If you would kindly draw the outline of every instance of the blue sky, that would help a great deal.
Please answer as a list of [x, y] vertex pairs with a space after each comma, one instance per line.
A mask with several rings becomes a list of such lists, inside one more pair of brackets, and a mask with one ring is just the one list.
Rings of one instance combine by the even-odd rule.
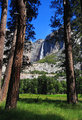
[[[50, 22], [50, 19], [51, 17], [54, 13], [53, 9], [50, 9], [50, 6], [49, 8], [51, 0], [39, 0], [41, 1], [41, 5], [39, 6], [38, 13], [39, 13], [36, 19], [32, 21], [33, 26], [34, 24], [35, 30], [36, 36], [35, 34], [36, 40], [39, 39], [44, 39], [47, 35], [51, 33], [51, 27], [49, 26]], [[8, 12], [8, 19], [9, 17], [9, 10]], [[1, 15], [1, 10], [0, 12], [0, 17]], [[10, 0], [9, 0], [9, 4], [10, 4]]]
[[[7, 21], [10, 16], [9, 10], [10, 8], [9, 9], [10, 0], [8, 0], [8, 8], [7, 19]], [[0, 9], [0, 19], [1, 17], [1, 7]]]
[[53, 9], [50, 9], [50, 6], [49, 8], [51, 0], [41, 0], [41, 5], [39, 7], [38, 13], [39, 13], [37, 17], [38, 18], [32, 21], [32, 22], [35, 28], [36, 36], [35, 35], [36, 39], [44, 39], [50, 32], [51, 34], [51, 27], [49, 26], [50, 22], [50, 19], [51, 17], [54, 13]]

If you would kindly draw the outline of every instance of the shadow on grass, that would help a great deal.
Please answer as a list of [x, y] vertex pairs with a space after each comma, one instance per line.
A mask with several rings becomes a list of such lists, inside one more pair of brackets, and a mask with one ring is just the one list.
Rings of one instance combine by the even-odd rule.
[[32, 112], [20, 110], [15, 109], [7, 111], [8, 110], [5, 110], [1, 109], [0, 112], [0, 120], [64, 120], [64, 118], [58, 115], [53, 114], [55, 115], [51, 114], [47, 114], [45, 115], [37, 113], [38, 114], [36, 114]]
[[[30, 111], [30, 109], [26, 110], [25, 108], [24, 110], [19, 108], [11, 110], [4, 110], [3, 105], [0, 109], [0, 120], [64, 120], [66, 119], [62, 116], [54, 113], [55, 114], [49, 112], [48, 114], [48, 112], [44, 114], [43, 112], [43, 114], [38, 112], [36, 114], [35, 111]], [[47, 98], [43, 100], [40, 98], [35, 98], [37, 99], [31, 98], [20, 98], [19, 101], [21, 104], [24, 103], [32, 104], [30, 103], [39, 104], [44, 104], [48, 106], [48, 105], [52, 104], [56, 107], [62, 108], [65, 109], [82, 110], [82, 105], [80, 104], [75, 105], [71, 105], [67, 104], [67, 102], [63, 100], [51, 100]], [[79, 120], [81, 120], [80, 118]], [[45, 109], [44, 110], [45, 112]]]
[[[29, 103], [41, 104], [45, 103], [46, 104], [54, 104], [55, 107], [59, 107], [65, 109], [75, 109], [79, 110], [77, 109], [82, 110], [82, 105], [80, 104], [69, 104], [65, 101], [67, 100], [51, 100], [47, 98], [44, 100], [43, 100], [40, 98], [35, 98], [37, 99], [33, 98], [22, 98], [24, 99], [20, 98], [19, 101], [22, 102], [27, 103], [31, 104]], [[79, 103], [82, 103], [82, 101], [79, 101]]]

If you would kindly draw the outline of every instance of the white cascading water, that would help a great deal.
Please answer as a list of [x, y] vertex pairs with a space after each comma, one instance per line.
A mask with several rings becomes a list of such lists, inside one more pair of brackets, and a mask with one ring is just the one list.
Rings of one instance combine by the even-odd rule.
[[40, 55], [40, 59], [42, 59], [44, 56], [44, 41], [42, 44]]

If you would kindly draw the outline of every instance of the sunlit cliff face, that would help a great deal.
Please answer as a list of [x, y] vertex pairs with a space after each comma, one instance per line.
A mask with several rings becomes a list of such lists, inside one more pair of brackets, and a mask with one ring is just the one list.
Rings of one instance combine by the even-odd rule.
[[[62, 34], [58, 33], [58, 31], [54, 31], [56, 32], [53, 32], [50, 34], [44, 39], [40, 39], [33, 43], [32, 44], [31, 54], [30, 61], [33, 62], [38, 60], [41, 59], [47, 55], [51, 53], [55, 53], [56, 52], [60, 49], [62, 49], [63, 45], [63, 37], [62, 33], [63, 35], [62, 31], [61, 33]], [[59, 35], [57, 34], [61, 34]]]

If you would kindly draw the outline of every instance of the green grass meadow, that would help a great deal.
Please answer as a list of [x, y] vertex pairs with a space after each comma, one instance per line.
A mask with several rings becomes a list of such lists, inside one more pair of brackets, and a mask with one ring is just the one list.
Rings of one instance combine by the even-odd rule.
[[79, 102], [75, 105], [71, 105], [67, 104], [66, 99], [66, 95], [59, 95], [61, 94], [55, 95], [42, 95], [26, 94], [20, 94], [18, 103], [17, 104], [17, 108], [12, 110], [4, 110], [5, 102], [1, 103], [0, 104], [0, 120], [82, 120], [82, 97], [80, 94], [79, 97]]

